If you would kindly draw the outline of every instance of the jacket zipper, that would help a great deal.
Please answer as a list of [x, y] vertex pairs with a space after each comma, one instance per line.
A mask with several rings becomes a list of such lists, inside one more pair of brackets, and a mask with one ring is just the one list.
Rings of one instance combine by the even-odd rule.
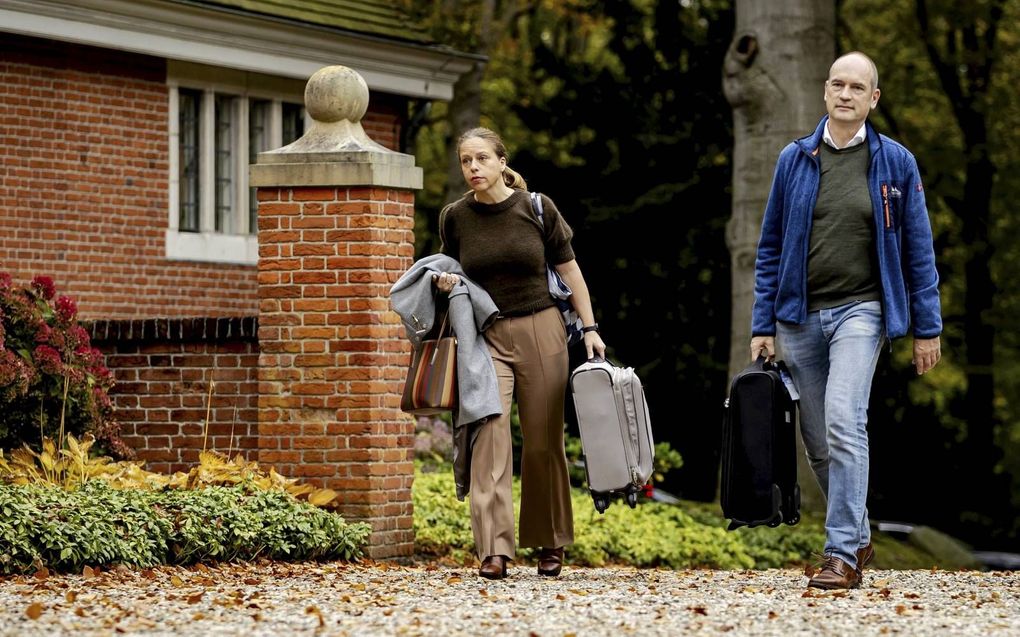
[[890, 205], [888, 195], [888, 185], [884, 183], [881, 186], [881, 190], [883, 201], [885, 228], [887, 229], [891, 228]]

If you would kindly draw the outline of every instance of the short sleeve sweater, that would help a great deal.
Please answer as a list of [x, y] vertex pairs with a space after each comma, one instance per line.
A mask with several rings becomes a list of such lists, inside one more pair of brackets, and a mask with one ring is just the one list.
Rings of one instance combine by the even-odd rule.
[[542, 194], [544, 227], [540, 224], [527, 191], [515, 190], [506, 200], [495, 204], [487, 204], [476, 201], [472, 192], [444, 208], [440, 216], [441, 252], [459, 261], [466, 275], [488, 292], [502, 314], [511, 316], [531, 313], [554, 305], [549, 293], [545, 269], [546, 263], [561, 264], [575, 259], [571, 245], [572, 231], [551, 200]]

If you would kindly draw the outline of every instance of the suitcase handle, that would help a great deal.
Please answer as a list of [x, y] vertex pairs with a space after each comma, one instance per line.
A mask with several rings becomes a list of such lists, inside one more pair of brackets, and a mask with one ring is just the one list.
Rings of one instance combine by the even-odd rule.
[[597, 355], [594, 355], [594, 356], [588, 359], [587, 362], [592, 363], [606, 362], [606, 359], [603, 358]]
[[784, 361], [780, 360], [772, 360], [766, 359], [762, 356], [760, 354], [756, 362], [756, 363], [760, 362], [763, 370], [768, 371], [773, 370], [777, 372], [788, 372], [787, 366], [786, 366]]

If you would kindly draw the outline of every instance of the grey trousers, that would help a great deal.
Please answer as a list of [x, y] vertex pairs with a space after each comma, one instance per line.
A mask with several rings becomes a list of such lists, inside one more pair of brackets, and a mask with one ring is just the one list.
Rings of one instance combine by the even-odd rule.
[[511, 491], [513, 466], [510, 424], [511, 402], [516, 393], [523, 438], [521, 477], [520, 543], [524, 547], [558, 548], [573, 542], [573, 525], [568, 473], [564, 449], [564, 401], [568, 372], [568, 356], [561, 316], [555, 306], [537, 313], [521, 317], [501, 318], [484, 333], [497, 373], [502, 400], [503, 415], [482, 425], [472, 448], [470, 506], [472, 527], [479, 560], [494, 555], [515, 556], [514, 510]]

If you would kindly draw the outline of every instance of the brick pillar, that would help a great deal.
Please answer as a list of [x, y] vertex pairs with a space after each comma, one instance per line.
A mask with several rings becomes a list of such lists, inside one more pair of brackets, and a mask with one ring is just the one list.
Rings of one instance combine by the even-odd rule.
[[388, 289], [413, 261], [414, 191], [422, 187], [422, 175], [412, 156], [391, 151], [368, 139], [360, 123], [368, 104], [368, 87], [361, 76], [347, 67], [331, 66], [314, 73], [305, 88], [306, 109], [315, 122], [301, 139], [283, 148], [263, 153], [250, 169], [250, 183], [258, 188], [259, 390], [259, 462], [276, 467], [278, 472], [337, 490], [342, 512], [348, 519], [369, 522], [373, 528], [368, 554], [374, 559], [410, 555], [413, 549], [411, 486], [413, 475], [414, 421], [398, 409], [407, 348], [399, 320], [389, 307]]

